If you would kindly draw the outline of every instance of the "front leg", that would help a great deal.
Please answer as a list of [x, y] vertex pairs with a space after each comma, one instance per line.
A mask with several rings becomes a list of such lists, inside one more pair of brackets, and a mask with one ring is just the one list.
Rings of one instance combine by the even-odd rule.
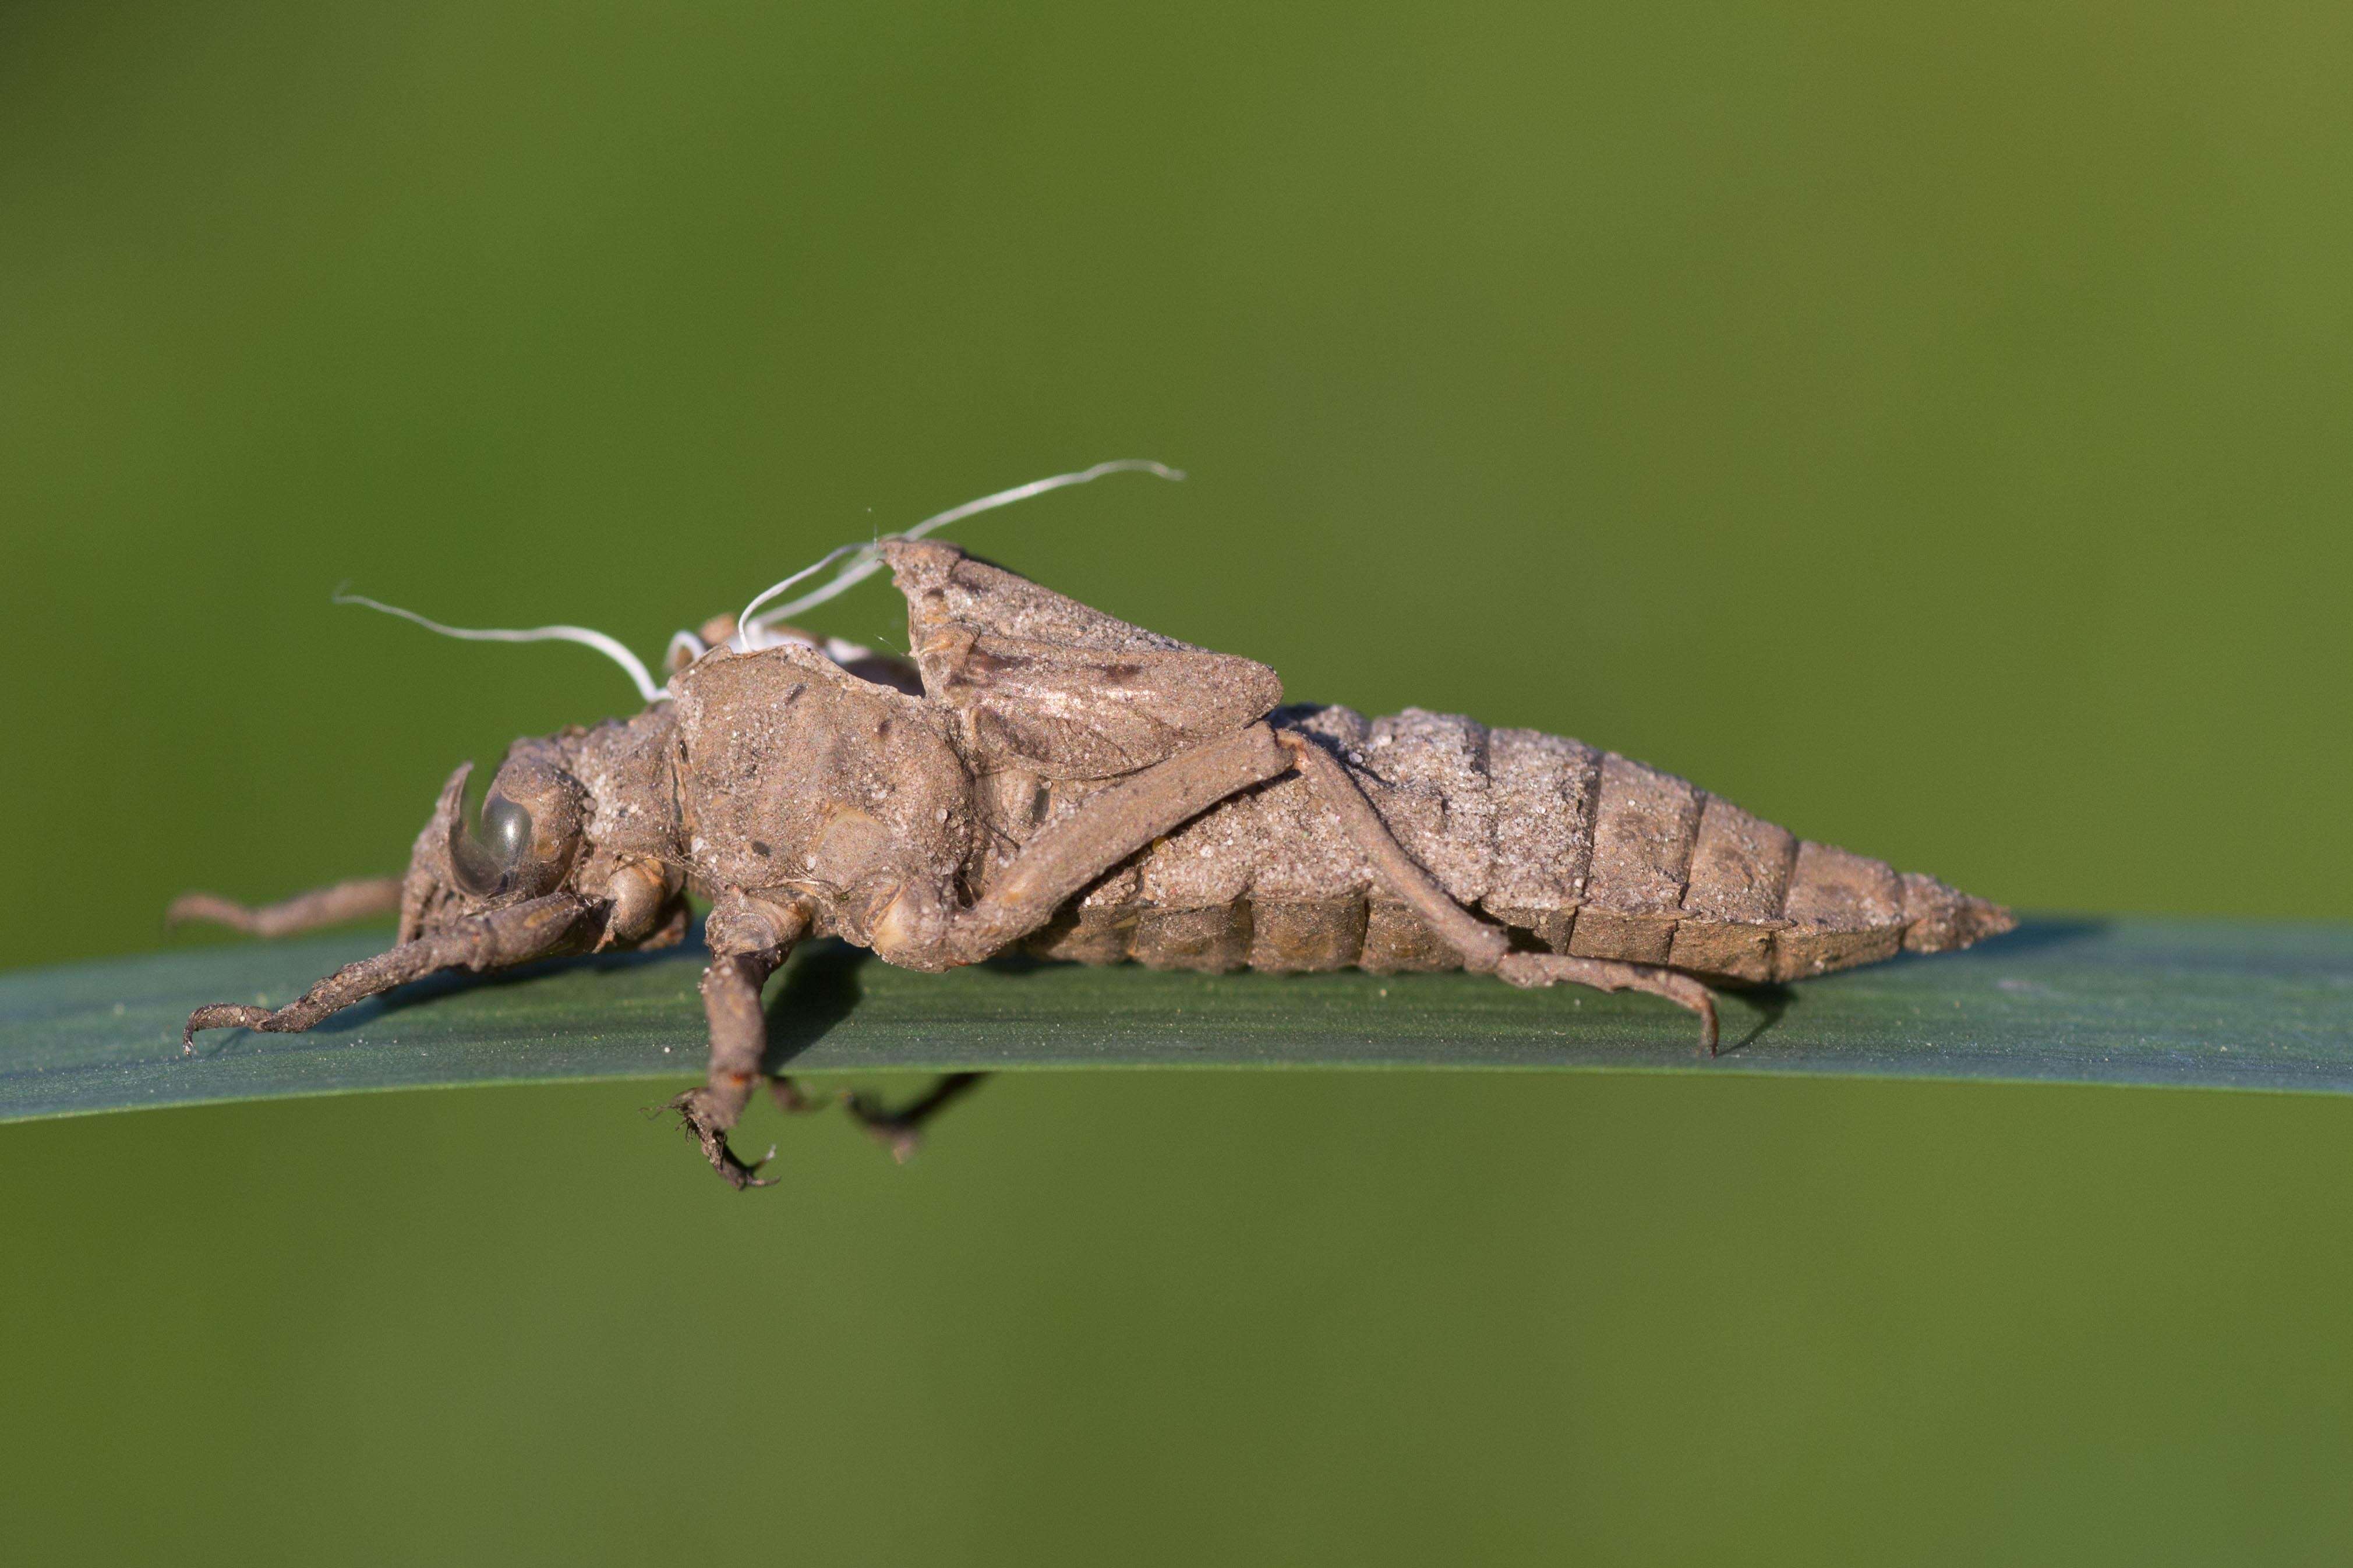
[[403, 878], [388, 877], [346, 880], [266, 906], [248, 906], [206, 892], [189, 892], [174, 900], [164, 916], [167, 926], [199, 921], [222, 925], [253, 935], [273, 938], [395, 913], [400, 910]]
[[[730, 1149], [727, 1135], [739, 1121], [759, 1079], [766, 1044], [765, 1020], [761, 1003], [762, 988], [810, 926], [807, 906], [738, 896], [722, 899], [706, 922], [706, 938], [714, 955], [700, 984], [711, 1037], [706, 1084], [682, 1093], [670, 1102], [714, 1169], [736, 1190], [769, 1184], [755, 1174], [765, 1159], [747, 1164]], [[791, 1108], [793, 1101], [782, 1094], [779, 1100]]]
[[207, 1005], [192, 1012], [184, 1031], [184, 1054], [193, 1055], [195, 1035], [206, 1029], [236, 1026], [268, 1032], [301, 1032], [355, 1003], [440, 971], [459, 968], [480, 971], [506, 967], [565, 952], [577, 944], [605, 908], [604, 902], [568, 893], [555, 893], [461, 921], [448, 930], [416, 939], [380, 954], [347, 965], [314, 984], [301, 998], [279, 1009], [232, 1004]]

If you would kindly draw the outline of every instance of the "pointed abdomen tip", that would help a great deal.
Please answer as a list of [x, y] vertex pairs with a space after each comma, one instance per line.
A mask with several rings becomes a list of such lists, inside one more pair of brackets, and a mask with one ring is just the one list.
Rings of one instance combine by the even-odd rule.
[[2018, 921], [2008, 908], [1958, 891], [1932, 877], [1908, 872], [1903, 876], [1905, 912], [1907, 923], [1904, 942], [1905, 951], [1930, 952], [1951, 951], [2015, 929]]

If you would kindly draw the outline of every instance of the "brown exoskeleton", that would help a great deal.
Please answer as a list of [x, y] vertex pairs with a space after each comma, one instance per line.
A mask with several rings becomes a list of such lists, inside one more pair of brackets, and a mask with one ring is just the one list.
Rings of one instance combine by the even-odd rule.
[[[688, 893], [706, 900], [708, 1079], [673, 1102], [715, 1169], [739, 1189], [756, 1181], [727, 1140], [763, 1075], [762, 985], [805, 937], [833, 934], [912, 969], [940, 971], [1021, 948], [1050, 958], [1219, 971], [1473, 970], [1526, 988], [1562, 983], [1655, 994], [1693, 1011], [1712, 1050], [1717, 1030], [1710, 984], [1789, 981], [1910, 952], [1948, 951], [2012, 926], [2008, 911], [1928, 878], [1795, 837], [1676, 778], [1569, 739], [1415, 710], [1371, 721], [1343, 707], [1286, 706], [1273, 669], [1132, 626], [940, 542], [902, 536], [871, 547], [907, 599], [912, 665], [843, 646], [758, 637], [752, 614], [685, 644], [666, 688], [635, 717], [514, 743], [491, 783], [476, 827], [464, 822], [465, 767], [449, 776], [402, 879], [343, 885], [260, 912], [195, 896], [176, 910], [269, 934], [398, 906], [398, 946], [327, 976], [289, 1006], [204, 1005], [185, 1027], [301, 1031], [349, 1005], [441, 969], [489, 970], [563, 953], [674, 943], [688, 931]], [[851, 1108], [902, 1148], [918, 1121], [972, 1081], [960, 1074], [903, 1112]], [[771, 1083], [788, 1108], [807, 1103], [780, 1078]]]

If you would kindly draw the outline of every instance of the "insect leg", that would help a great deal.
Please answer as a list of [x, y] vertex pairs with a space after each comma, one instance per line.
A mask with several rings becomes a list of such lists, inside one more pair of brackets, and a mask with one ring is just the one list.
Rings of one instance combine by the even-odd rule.
[[198, 921], [225, 925], [250, 935], [270, 938], [349, 922], [399, 910], [403, 879], [393, 877], [346, 880], [272, 904], [254, 908], [206, 892], [189, 892], [174, 900], [165, 916], [166, 924]]
[[1531, 988], [1563, 983], [1582, 984], [1605, 992], [1633, 988], [1690, 1008], [1701, 1020], [1704, 1044], [1713, 1056], [1718, 1040], [1713, 994], [1694, 977], [1657, 965], [1510, 952], [1506, 933], [1466, 910], [1405, 850], [1346, 770], [1326, 751], [1304, 736], [1286, 732], [1279, 736], [1384, 883], [1433, 931], [1461, 954], [1466, 970], [1494, 973], [1514, 985]]
[[727, 1134], [739, 1120], [759, 1077], [761, 1058], [765, 1047], [765, 1028], [760, 1001], [764, 983], [787, 955], [788, 948], [774, 947], [754, 953], [715, 956], [702, 979], [701, 989], [710, 1029], [710, 1059], [705, 1084], [679, 1095], [671, 1103], [713, 1167], [736, 1190], [771, 1184], [755, 1174], [766, 1158], [746, 1164], [729, 1148]]
[[[705, 1084], [681, 1093], [670, 1102], [714, 1169], [736, 1190], [770, 1184], [755, 1174], [765, 1159], [747, 1164], [730, 1149], [726, 1134], [737, 1124], [759, 1079], [767, 1037], [760, 994], [767, 979], [782, 964], [810, 922], [807, 909], [799, 905], [780, 906], [765, 900], [726, 900], [714, 909], [704, 929], [714, 955], [700, 984], [710, 1033], [710, 1054]], [[788, 1086], [779, 1100], [791, 1109], [793, 1094]]]
[[1370, 860], [1374, 873], [1440, 937], [1461, 953], [1465, 969], [1493, 973], [1508, 951], [1508, 939], [1502, 930], [1468, 913], [1405, 849], [1338, 760], [1305, 736], [1286, 731], [1279, 738], [1359, 849]]
[[301, 1032], [353, 1004], [434, 973], [457, 967], [478, 971], [505, 967], [562, 952], [588, 931], [603, 905], [574, 894], [557, 893], [465, 920], [449, 930], [417, 939], [373, 957], [346, 965], [319, 982], [295, 1002], [274, 1010], [263, 1006], [221, 1004], [199, 1007], [191, 1014], [184, 1032], [184, 1053], [193, 1054], [195, 1034], [209, 1028], [239, 1026], [268, 1032]]
[[1713, 992], [1694, 977], [1665, 967], [1624, 962], [1587, 959], [1549, 953], [1524, 952], [1507, 954], [1497, 968], [1499, 977], [1518, 987], [1539, 988], [1559, 983], [1580, 984], [1605, 993], [1630, 989], [1663, 998], [1689, 1009], [1701, 1019], [1704, 1044], [1711, 1057], [1717, 1051], [1718, 1028]]
[[941, 1075], [928, 1090], [906, 1104], [893, 1110], [856, 1092], [846, 1097], [843, 1102], [848, 1112], [890, 1150], [894, 1159], [903, 1164], [919, 1147], [922, 1126], [951, 1103], [976, 1089], [988, 1075], [976, 1070]]
[[1292, 759], [1265, 723], [1257, 723], [1181, 752], [1096, 795], [1031, 839], [986, 895], [954, 917], [945, 939], [955, 963], [976, 963], [1042, 925], [1061, 904], [1126, 857], [1224, 798], [1290, 771]]

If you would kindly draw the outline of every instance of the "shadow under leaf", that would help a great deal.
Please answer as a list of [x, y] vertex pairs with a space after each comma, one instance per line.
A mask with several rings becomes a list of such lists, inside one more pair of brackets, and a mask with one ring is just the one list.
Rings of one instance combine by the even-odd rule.
[[1778, 1024], [1783, 1016], [1798, 998], [1798, 994], [1791, 986], [1768, 983], [1755, 985], [1723, 989], [1721, 995], [1734, 998], [1758, 1015], [1756, 1023], [1739, 1038], [1719, 1046], [1718, 1056], [1729, 1056], [1755, 1044], [1766, 1032]]
[[2116, 922], [2105, 918], [2085, 916], [2027, 916], [2010, 931], [1990, 937], [1977, 944], [1974, 951], [1980, 956], [2012, 956], [2093, 941], [2106, 935]]
[[786, 968], [783, 983], [766, 1004], [767, 1040], [762, 1068], [769, 1074], [781, 1073], [796, 1057], [821, 1039], [853, 1012], [864, 994], [859, 971], [873, 958], [870, 951], [836, 940], [809, 942]]

